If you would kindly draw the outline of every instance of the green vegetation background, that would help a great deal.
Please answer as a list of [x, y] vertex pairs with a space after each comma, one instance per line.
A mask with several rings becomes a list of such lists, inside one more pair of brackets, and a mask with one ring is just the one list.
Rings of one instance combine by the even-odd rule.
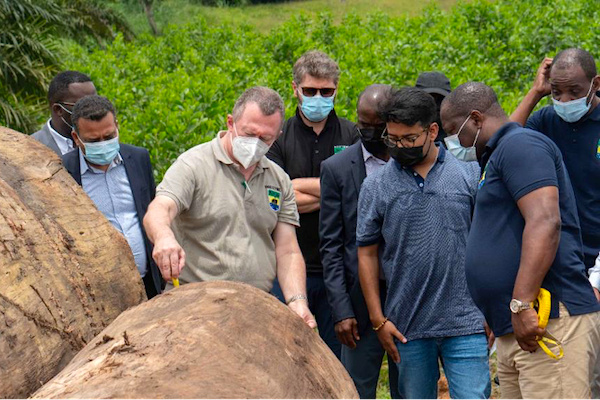
[[493, 1], [476, 0], [468, 3], [459, 3], [446, 12], [431, 4], [415, 16], [391, 16], [382, 11], [363, 14], [353, 13], [343, 16], [338, 24], [330, 13], [294, 16], [264, 34], [255, 26], [237, 23], [216, 24], [199, 15], [187, 24], [167, 27], [160, 38], [141, 33], [135, 41], [127, 42], [120, 36], [110, 45], [90, 53], [75, 45], [64, 67], [90, 73], [100, 93], [116, 103], [122, 141], [149, 148], [158, 181], [177, 156], [193, 146], [211, 139], [217, 132], [225, 127], [225, 119], [237, 97], [249, 86], [264, 85], [277, 89], [285, 100], [288, 116], [294, 112], [295, 104], [291, 87], [291, 71], [294, 61], [307, 50], [316, 48], [326, 52], [339, 62], [342, 71], [336, 103], [338, 115], [354, 120], [357, 95], [370, 83], [389, 83], [400, 86], [413, 84], [420, 71], [440, 70], [449, 76], [454, 86], [469, 80], [483, 81], [495, 88], [505, 109], [512, 111], [530, 86], [536, 70], [543, 57], [566, 47], [577, 46], [594, 51], [600, 39], [600, 8], [596, 0], [547, 0]]
[[[228, 8], [201, 6], [199, 0], [154, 0], [154, 15], [163, 35], [155, 37], [150, 34], [146, 17], [137, 0], [0, 0], [0, 20], [6, 29], [0, 36], [0, 73], [4, 79], [0, 87], [0, 123], [26, 131], [42, 123], [48, 116], [44, 96], [49, 80], [60, 68], [79, 70], [91, 75], [100, 93], [117, 104], [121, 141], [145, 147], [150, 151], [157, 182], [179, 154], [198, 144], [209, 140], [225, 126], [225, 120], [236, 98], [249, 86], [264, 85], [277, 89], [285, 100], [287, 116], [293, 115], [296, 104], [291, 87], [291, 69], [296, 59], [308, 49], [324, 50], [339, 62], [342, 72], [336, 104], [337, 114], [355, 121], [357, 95], [370, 83], [413, 85], [420, 71], [441, 70], [451, 79], [453, 86], [471, 80], [483, 81], [494, 88], [506, 110], [511, 113], [529, 88], [541, 59], [568, 47], [582, 47], [598, 58], [597, 45], [600, 41], [600, 0], [476, 0], [472, 1], [438, 0], [429, 4], [407, 0], [311, 0]], [[378, 397], [390, 397], [385, 364], [378, 389]], [[138, 37], [132, 40], [129, 28], [118, 16], [106, 11], [105, 5], [123, 14]], [[114, 41], [109, 40], [115, 31], [121, 32]]]

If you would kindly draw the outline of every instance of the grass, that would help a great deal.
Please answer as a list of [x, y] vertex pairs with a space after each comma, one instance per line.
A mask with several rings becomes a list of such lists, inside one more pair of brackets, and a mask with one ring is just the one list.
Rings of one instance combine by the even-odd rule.
[[389, 380], [388, 371], [389, 373], [387, 358], [387, 354], [383, 360], [382, 367], [380, 373], [378, 382], [377, 387], [376, 395], [378, 399], [391, 399], [390, 393]]
[[[392, 16], [409, 15], [416, 15], [428, 4], [427, 0], [418, 2], [413, 0], [315, 0], [295, 1], [273, 4], [264, 4], [235, 7], [210, 7], [192, 3], [188, 0], [163, 0], [156, 3], [153, 10], [155, 19], [160, 29], [170, 24], [181, 24], [191, 22], [198, 16], [202, 15], [210, 22], [216, 24], [247, 24], [255, 26], [261, 33], [266, 33], [295, 15], [300, 14], [314, 16], [322, 12], [332, 13], [335, 22], [339, 22], [344, 15], [351, 13], [363, 14], [376, 11], [382, 11]], [[119, 11], [124, 13], [136, 33], [150, 32], [146, 17], [138, 2], [117, 2], [113, 0], [110, 5]], [[443, 9], [449, 9], [457, 0], [432, 0]]]

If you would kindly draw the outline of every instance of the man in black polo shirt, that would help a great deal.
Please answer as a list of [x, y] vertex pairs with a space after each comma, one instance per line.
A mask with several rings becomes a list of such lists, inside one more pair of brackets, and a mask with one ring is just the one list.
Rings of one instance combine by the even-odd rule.
[[[473, 220], [467, 244], [466, 265], [467, 282], [471, 295], [497, 337], [498, 367], [502, 398], [590, 398], [590, 381], [600, 344], [600, 307], [585, 273], [576, 204], [568, 174], [557, 146], [547, 137], [510, 121], [500, 106], [493, 90], [482, 83], [470, 82], [457, 87], [442, 103], [441, 117], [448, 134], [455, 133], [462, 147], [473, 148], [484, 171], [479, 184]], [[538, 326], [538, 316], [532, 306], [541, 288], [546, 288], [552, 295], [550, 320], [545, 330]], [[539, 349], [538, 340], [551, 334], [563, 345], [565, 357], [555, 360]]]
[[[310, 309], [315, 315], [321, 337], [336, 355], [340, 357], [341, 346], [335, 335], [334, 325], [323, 279], [323, 271], [319, 251], [320, 169], [321, 162], [359, 140], [354, 124], [346, 119], [338, 118], [333, 107], [340, 71], [337, 63], [324, 53], [317, 51], [309, 51], [299, 58], [293, 68], [293, 83], [294, 97], [298, 98], [298, 105], [295, 116], [286, 121], [283, 128], [283, 133], [271, 148], [267, 156], [283, 168], [291, 178], [300, 215], [300, 226], [297, 230], [298, 241], [306, 263], [307, 273], [307, 292]], [[277, 285], [273, 291], [277, 295]]]

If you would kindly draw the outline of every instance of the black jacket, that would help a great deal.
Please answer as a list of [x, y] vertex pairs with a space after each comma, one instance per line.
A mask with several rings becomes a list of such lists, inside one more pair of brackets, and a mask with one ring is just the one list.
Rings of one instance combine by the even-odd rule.
[[[126, 144], [120, 144], [120, 152], [130, 184], [140, 224], [142, 224], [144, 216], [150, 203], [154, 198], [156, 189], [152, 168], [148, 151], [146, 149]], [[148, 273], [151, 273], [152, 279], [157, 293], [161, 293], [162, 281], [160, 272], [156, 264], [152, 258], [152, 251], [153, 247], [148, 238], [142, 225], [141, 227], [148, 259]], [[82, 185], [79, 160], [79, 148], [62, 156], [64, 166], [78, 184]]]
[[366, 170], [363, 158], [361, 142], [357, 142], [342, 152], [324, 161], [321, 165], [321, 190], [319, 231], [320, 235], [320, 252], [323, 265], [324, 281], [327, 289], [328, 299], [332, 309], [332, 315], [335, 323], [347, 318], [353, 317], [357, 319], [361, 332], [369, 323], [368, 311], [361, 290], [358, 277], [358, 263], [356, 239], [357, 211], [358, 199], [362, 183], [366, 176]]

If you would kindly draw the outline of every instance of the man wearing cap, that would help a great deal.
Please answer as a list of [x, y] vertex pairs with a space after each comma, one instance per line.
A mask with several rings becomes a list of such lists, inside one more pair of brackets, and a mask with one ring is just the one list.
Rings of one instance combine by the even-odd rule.
[[446, 134], [442, 126], [440, 115], [440, 108], [442, 102], [447, 95], [451, 93], [451, 86], [450, 81], [446, 76], [446, 75], [440, 72], [422, 72], [417, 79], [415, 87], [419, 88], [430, 94], [435, 100], [437, 108], [437, 116], [435, 121], [439, 127], [438, 135], [435, 141], [446, 147], [444, 140]]

